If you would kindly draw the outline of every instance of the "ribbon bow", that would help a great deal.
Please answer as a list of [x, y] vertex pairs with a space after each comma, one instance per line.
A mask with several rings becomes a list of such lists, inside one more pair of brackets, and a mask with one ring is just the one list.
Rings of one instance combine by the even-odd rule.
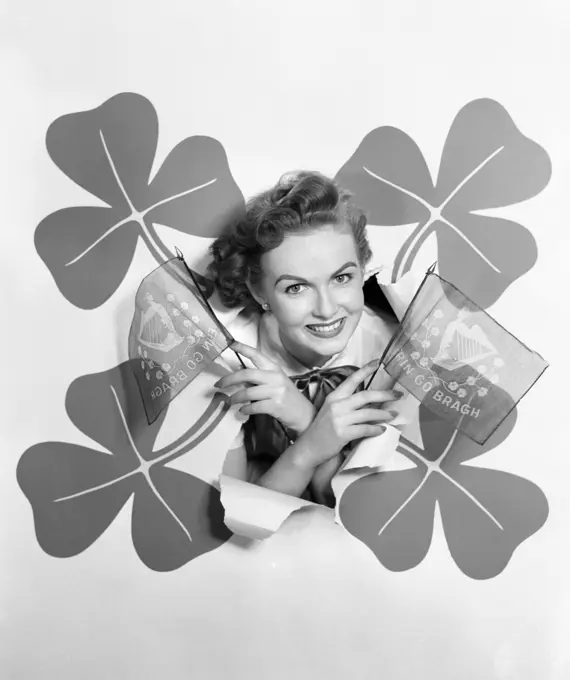
[[[304, 374], [296, 376], [291, 376], [291, 379], [304, 396], [314, 404], [317, 411], [321, 408], [328, 394], [333, 391], [353, 373], [359, 369], [356, 366], [347, 365], [328, 369], [315, 369]], [[311, 385], [317, 385], [312, 398], [310, 395], [311, 389]], [[361, 390], [363, 386], [358, 386], [357, 391]]]

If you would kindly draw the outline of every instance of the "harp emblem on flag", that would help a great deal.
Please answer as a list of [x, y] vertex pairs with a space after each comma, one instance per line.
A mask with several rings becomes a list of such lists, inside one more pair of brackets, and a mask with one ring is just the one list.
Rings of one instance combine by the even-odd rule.
[[444, 333], [437, 353], [432, 361], [445, 369], [454, 370], [462, 365], [473, 365], [484, 359], [499, 353], [479, 325], [467, 326], [462, 319], [458, 319], [448, 325]]
[[164, 306], [154, 301], [151, 295], [147, 295], [146, 299], [149, 304], [148, 308], [141, 316], [138, 337], [140, 344], [146, 346], [147, 348], [167, 353], [184, 341], [184, 338], [178, 334], [167, 311]]

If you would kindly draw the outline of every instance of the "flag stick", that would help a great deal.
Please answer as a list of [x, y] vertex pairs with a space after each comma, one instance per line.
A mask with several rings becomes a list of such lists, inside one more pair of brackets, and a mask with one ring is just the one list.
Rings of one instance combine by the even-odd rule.
[[[191, 269], [187, 264], [182, 254], [176, 246], [175, 250], [178, 257], [184, 264], [195, 286], [201, 297], [209, 312], [221, 328], [223, 329], [226, 339], [232, 343], [236, 341], [235, 340], [224, 326], [218, 319], [210, 304], [204, 295]], [[232, 349], [238, 360], [243, 368], [247, 369], [240, 355], [236, 351]]]
[[[177, 255], [181, 260], [185, 266], [193, 282], [209, 311], [212, 316], [223, 330], [226, 339], [231, 341], [232, 344], [235, 340], [226, 328], [218, 319], [207, 299], [203, 294], [199, 286], [191, 269], [187, 264], [181, 252], [175, 247]], [[288, 441], [291, 443], [291, 439], [283, 423], [279, 419], [274, 419], [276, 420]], [[247, 368], [238, 352], [232, 349], [243, 369], [247, 369]]]
[[437, 263], [437, 259], [427, 270], [421, 283], [408, 306], [406, 311], [396, 330], [390, 340], [380, 358], [378, 367], [373, 373], [364, 389], [367, 390], [373, 381], [385, 358], [392, 346], [396, 337], [399, 333], [405, 321], [409, 315], [409, 312], [429, 276], [434, 273]]

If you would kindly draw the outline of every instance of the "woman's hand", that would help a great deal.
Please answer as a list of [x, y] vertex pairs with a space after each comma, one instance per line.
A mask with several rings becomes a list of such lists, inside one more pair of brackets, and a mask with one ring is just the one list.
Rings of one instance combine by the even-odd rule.
[[387, 390], [365, 390], [355, 393], [356, 388], [374, 372], [378, 366], [378, 361], [373, 361], [351, 375], [337, 388], [326, 397], [325, 402], [309, 427], [298, 440], [297, 455], [297, 462], [304, 466], [315, 468], [338, 454], [346, 444], [354, 440], [382, 434], [385, 428], [383, 424], [394, 419], [394, 414], [378, 407], [385, 402], [392, 402], [400, 397], [397, 393]]
[[231, 345], [232, 349], [251, 360], [256, 367], [255, 369], [243, 369], [223, 377], [214, 386], [223, 390], [231, 387], [242, 386], [230, 396], [230, 404], [246, 404], [239, 409], [244, 414], [249, 415], [265, 413], [274, 417], [298, 434], [303, 433], [309, 426], [315, 416], [315, 407], [297, 388], [293, 382], [287, 377], [280, 367], [258, 350], [242, 343], [236, 342]]

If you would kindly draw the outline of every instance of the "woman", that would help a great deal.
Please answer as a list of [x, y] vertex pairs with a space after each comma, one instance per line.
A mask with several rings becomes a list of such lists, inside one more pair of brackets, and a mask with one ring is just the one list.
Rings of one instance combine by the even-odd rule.
[[334, 502], [330, 481], [341, 465], [349, 445], [359, 439], [380, 435], [395, 415], [388, 405], [402, 395], [394, 391], [362, 388], [378, 367], [378, 360], [394, 330], [394, 324], [365, 307], [363, 291], [365, 266], [372, 256], [365, 233], [366, 217], [352, 201], [352, 195], [318, 172], [298, 172], [284, 175], [276, 186], [248, 200], [245, 216], [212, 244], [213, 263], [209, 267], [222, 303], [228, 307], [245, 307], [239, 318], [255, 330], [256, 348], [239, 342], [232, 347], [256, 366], [225, 376], [215, 385], [220, 389], [231, 391], [231, 404], [243, 404], [239, 411], [249, 416], [230, 455], [247, 455], [247, 480], [264, 487], [332, 506]]

